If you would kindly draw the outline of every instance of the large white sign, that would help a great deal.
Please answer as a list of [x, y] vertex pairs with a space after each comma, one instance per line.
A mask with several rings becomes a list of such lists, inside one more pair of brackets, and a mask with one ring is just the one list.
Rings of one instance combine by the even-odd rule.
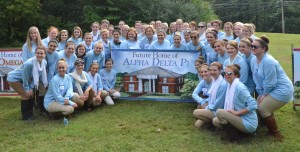
[[293, 58], [294, 64], [293, 62], [294, 67], [293, 71], [294, 75], [294, 85], [298, 80], [299, 82], [297, 83], [300, 83], [300, 48], [294, 48], [293, 51]]
[[15, 69], [19, 67], [23, 64], [22, 59], [22, 50], [20, 49], [4, 49], [6, 50], [2, 49], [4, 50], [0, 50], [0, 67], [9, 67]]

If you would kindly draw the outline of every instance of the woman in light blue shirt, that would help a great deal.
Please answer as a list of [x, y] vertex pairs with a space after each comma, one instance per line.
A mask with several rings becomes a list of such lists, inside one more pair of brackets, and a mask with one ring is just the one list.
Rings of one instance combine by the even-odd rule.
[[215, 117], [216, 111], [216, 110], [224, 107], [225, 96], [227, 87], [227, 83], [226, 82], [223, 78], [221, 74], [222, 72], [222, 66], [221, 64], [217, 62], [213, 62], [209, 67], [210, 73], [213, 79], [211, 87], [208, 91], [208, 97], [205, 104], [202, 107], [205, 109], [196, 109], [193, 114], [198, 120], [194, 123], [197, 128], [200, 128], [205, 124], [212, 122], [213, 118]]
[[98, 63], [99, 67], [99, 69], [102, 69], [104, 67], [105, 63], [105, 56], [103, 52], [103, 46], [102, 42], [97, 42], [94, 47], [94, 50], [91, 51], [87, 53], [85, 57], [84, 56], [85, 63], [85, 67], [84, 71], [88, 72], [89, 70], [90, 65], [93, 63]]
[[103, 85], [104, 90], [108, 91], [110, 96], [114, 99], [119, 99], [121, 95], [119, 91], [115, 89], [116, 79], [117, 81], [116, 74], [117, 74], [115, 70], [112, 69], [113, 64], [113, 60], [111, 59], [109, 59], [105, 61], [105, 68], [100, 70], [100, 75], [102, 79]]
[[73, 91], [79, 95], [78, 98], [76, 96], [76, 102], [75, 102], [78, 106], [80, 108], [84, 106], [84, 109], [88, 111], [89, 113], [92, 109], [92, 103], [94, 96], [95, 93], [92, 87], [92, 82], [87, 72], [83, 71], [84, 69], [84, 60], [80, 59], [77, 59], [75, 62], [75, 71], [69, 74], [72, 78]]
[[[46, 55], [46, 48], [43, 46], [38, 46], [35, 51], [35, 57], [31, 58], [24, 62], [22, 66], [19, 68], [12, 71], [8, 73], [7, 79], [9, 86], [13, 88], [21, 97], [21, 104], [22, 120], [32, 120], [34, 116], [33, 114], [34, 96], [34, 88], [35, 88], [39, 90], [39, 95], [43, 97], [46, 92], [46, 89], [45, 89], [48, 85], [46, 70], [47, 63], [45, 59], [44, 59]], [[44, 101], [38, 101], [39, 103]]]
[[28, 59], [34, 57], [35, 55], [35, 51], [37, 47], [38, 46], [42, 46], [43, 44], [41, 40], [41, 37], [38, 28], [34, 26], [30, 27], [27, 34], [26, 43], [23, 45], [22, 50], [22, 59], [23, 63]]
[[48, 37], [42, 40], [43, 43], [46, 48], [48, 47], [48, 44], [51, 39], [56, 39], [58, 35], [59, 31], [56, 27], [52, 26], [50, 26], [50, 28], [48, 30]]
[[157, 40], [156, 40], [150, 44], [149, 49], [160, 50], [165, 50], [170, 49], [170, 45], [171, 46], [169, 41], [165, 39], [166, 35], [166, 33], [162, 30], [161, 30], [157, 32]]
[[67, 42], [65, 49], [66, 50], [63, 50], [58, 53], [59, 59], [64, 58], [66, 61], [68, 66], [67, 69], [67, 73], [70, 73], [74, 71], [75, 69], [74, 64], [77, 58], [77, 57], [74, 52], [75, 52], [75, 43], [71, 42]]
[[242, 53], [241, 55], [245, 60], [247, 63], [249, 71], [248, 72], [248, 79], [246, 83], [245, 84], [249, 90], [250, 94], [254, 97], [255, 89], [255, 83], [253, 79], [250, 63], [252, 59], [255, 56], [252, 53], [251, 45], [252, 43], [252, 39], [250, 38], [244, 38], [240, 41], [239, 48], [240, 52]]
[[186, 50], [195, 50], [199, 51], [199, 56], [201, 56], [205, 58], [206, 61], [206, 55], [204, 47], [204, 43], [203, 45], [199, 40], [199, 35], [197, 31], [192, 31], [191, 34], [191, 42], [189, 42], [186, 46]]
[[186, 45], [182, 43], [180, 34], [178, 33], [176, 34], [175, 34], [173, 38], [174, 40], [173, 39], [174, 44], [171, 45], [170, 49], [173, 50], [186, 50]]
[[58, 52], [65, 49], [66, 43], [67, 43], [68, 35], [68, 31], [66, 30], [61, 30], [59, 34], [58, 41], [59, 39]]
[[129, 28], [127, 33], [126, 36], [126, 40], [122, 41], [121, 46], [120, 44], [120, 49], [140, 49], [140, 48], [139, 44], [137, 40], [137, 33], [135, 29], [136, 28]]
[[251, 68], [253, 75], [253, 79], [256, 85], [256, 89], [259, 95], [257, 101], [259, 105], [258, 110], [259, 115], [263, 118], [264, 123], [268, 129], [268, 134], [275, 137], [276, 139], [281, 140], [283, 139], [283, 135], [279, 132], [275, 118], [273, 112], [279, 109], [288, 103], [293, 97], [294, 88], [292, 83], [282, 68], [277, 60], [273, 58], [269, 53], [268, 55], [269, 48], [268, 44], [269, 40], [266, 36], [262, 36], [254, 40], [252, 44], [252, 52], [255, 56], [251, 61]]
[[79, 26], [75, 26], [73, 30], [73, 34], [72, 35], [67, 41], [73, 41], [71, 42], [75, 43], [76, 46], [80, 43], [82, 42], [82, 34], [83, 36], [81, 28]]
[[221, 128], [225, 130], [230, 141], [236, 141], [241, 140], [239, 139], [243, 137], [241, 133], [251, 134], [255, 132], [257, 128], [258, 124], [258, 118], [256, 112], [257, 107], [257, 103], [253, 97], [250, 94], [247, 88], [244, 84], [239, 81], [239, 75], [240, 67], [236, 64], [226, 66], [225, 71], [225, 78], [228, 83], [226, 91], [226, 95], [223, 109], [218, 109], [216, 112], [216, 116], [213, 120], [213, 124], [218, 128]]
[[249, 68], [247, 63], [245, 59], [239, 55], [238, 54], [238, 46], [237, 42], [233, 40], [234, 41], [229, 41], [226, 47], [227, 51], [228, 56], [229, 54], [229, 59], [225, 60], [223, 65], [224, 69], [224, 71], [227, 65], [238, 64], [241, 68], [240, 74], [240, 78], [239, 78], [242, 83], [246, 84], [248, 79]]
[[141, 40], [139, 43], [141, 49], [148, 49], [151, 43], [155, 41], [156, 39], [157, 41], [157, 36], [154, 36], [155, 32], [155, 30], [153, 26], [151, 25], [150, 25], [146, 27], [145, 30], [145, 35], [147, 35], [143, 38]]
[[213, 79], [210, 74], [209, 72], [209, 68], [207, 64], [203, 64], [202, 66], [198, 67], [198, 71], [203, 79], [203, 81], [202, 79], [194, 90], [192, 96], [192, 98], [196, 101], [198, 105], [198, 109], [203, 109], [207, 106], [206, 104], [208, 101], [208, 90], [210, 89]]
[[67, 63], [64, 59], [60, 59], [57, 63], [57, 68], [58, 74], [56, 74], [50, 82], [49, 88], [45, 96], [43, 107], [50, 113], [61, 112], [63, 116], [64, 115], [69, 115], [74, 112], [74, 108], [77, 108], [77, 105], [75, 99], [79, 99], [77, 93], [73, 93], [72, 78], [67, 74], [66, 73], [67, 67]]
[[215, 51], [217, 54], [217, 62], [221, 63], [223, 65], [225, 61], [225, 60], [229, 59], [229, 57], [227, 53], [226, 54], [226, 50], [225, 46], [227, 42], [226, 42], [223, 40], [219, 40], [213, 43], [213, 47]]

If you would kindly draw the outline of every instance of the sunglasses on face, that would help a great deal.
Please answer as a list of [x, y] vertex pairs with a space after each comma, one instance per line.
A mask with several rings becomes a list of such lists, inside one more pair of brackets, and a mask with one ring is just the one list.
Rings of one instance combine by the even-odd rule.
[[197, 39], [197, 36], [190, 36], [191, 39]]
[[228, 75], [231, 76], [233, 73], [234, 72], [224, 72], [223, 71], [224, 75]]
[[204, 26], [198, 26], [198, 28], [204, 28]]
[[252, 50], [253, 49], [256, 49], [262, 46], [251, 45]]

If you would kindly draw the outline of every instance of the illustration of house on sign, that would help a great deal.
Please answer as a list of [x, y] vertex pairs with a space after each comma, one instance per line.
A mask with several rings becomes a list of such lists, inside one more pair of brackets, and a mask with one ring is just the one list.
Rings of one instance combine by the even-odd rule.
[[182, 87], [184, 83], [183, 75], [174, 72], [160, 67], [158, 66], [153, 66], [133, 72], [127, 74], [123, 76], [123, 82], [124, 90], [125, 92], [152, 93], [165, 93], [165, 94], [178, 92]]

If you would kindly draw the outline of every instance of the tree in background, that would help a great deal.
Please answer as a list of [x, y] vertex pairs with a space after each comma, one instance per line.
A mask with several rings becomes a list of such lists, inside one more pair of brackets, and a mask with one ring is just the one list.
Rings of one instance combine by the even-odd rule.
[[0, 2], [0, 23], [2, 24], [0, 27], [0, 42], [10, 42], [17, 41], [24, 42], [26, 37], [26, 33], [29, 27], [34, 25], [38, 27], [43, 38], [47, 36], [47, 29], [51, 26], [56, 26], [60, 29], [67, 29], [70, 33], [73, 28], [76, 25], [80, 26], [84, 32], [89, 32], [91, 23], [95, 21], [101, 22], [102, 19], [107, 19], [114, 25], [118, 25], [119, 20], [123, 20], [132, 27], [136, 20], [140, 20], [143, 22], [147, 23], [153, 20], [160, 20], [169, 23], [175, 21], [178, 17], [186, 21], [208, 21], [216, 18], [216, 17], [209, 3], [202, 0], [151, 0], [153, 1], [145, 0], [141, 0], [137, 1], [133, 0], [105, 0], [101, 1], [97, 0], [25, 0], [27, 1], [19, 0], [8, 0]]
[[39, 0], [25, 0], [27, 1], [19, 0], [3, 0], [1, 1], [0, 2], [0, 24], [1, 22], [0, 29], [0, 42], [9, 42], [11, 43], [15, 41], [25, 41], [28, 29], [31, 26], [37, 26], [38, 23], [40, 19], [41, 6], [39, 2]]

